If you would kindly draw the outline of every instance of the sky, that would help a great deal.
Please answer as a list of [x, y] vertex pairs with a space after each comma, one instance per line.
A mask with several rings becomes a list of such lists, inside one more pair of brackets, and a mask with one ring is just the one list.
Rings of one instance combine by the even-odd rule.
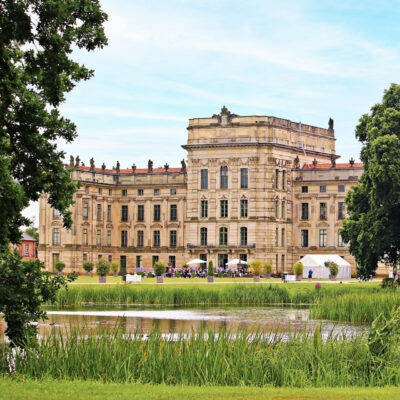
[[[122, 168], [129, 168], [134, 162], [138, 168], [145, 168], [149, 158], [158, 167], [167, 163], [172, 167], [178, 167], [187, 154], [180, 146], [186, 142], [188, 118], [207, 117], [219, 112], [224, 104], [234, 114], [275, 116], [327, 128], [329, 117], [335, 120], [336, 152], [342, 156], [337, 162], [346, 162], [352, 157], [358, 160], [361, 146], [355, 139], [354, 132], [358, 119], [376, 103], [381, 101], [384, 90], [392, 83], [400, 83], [400, 4], [396, 1], [369, 1], [285, 0], [279, 1], [259, 0], [99, 0], [109, 19], [104, 28], [110, 44], [106, 48], [88, 53], [77, 49], [73, 54], [74, 59], [95, 70], [94, 77], [89, 81], [79, 83], [67, 97], [61, 108], [62, 114], [76, 123], [79, 137], [71, 144], [59, 142], [59, 148], [66, 152], [66, 161], [72, 153], [87, 164], [92, 156], [99, 167], [103, 162], [111, 168], [119, 160]], [[38, 221], [38, 205], [33, 203], [24, 213]]]

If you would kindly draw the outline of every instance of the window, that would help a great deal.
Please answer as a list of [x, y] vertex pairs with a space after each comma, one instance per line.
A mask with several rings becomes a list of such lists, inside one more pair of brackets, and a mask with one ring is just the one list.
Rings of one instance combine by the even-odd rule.
[[240, 214], [241, 218], [245, 218], [248, 217], [248, 200], [246, 199], [241, 199], [240, 202]]
[[154, 189], [154, 195], [160, 195], [160, 189]]
[[60, 229], [58, 228], [53, 228], [53, 245], [60, 245]]
[[309, 204], [307, 203], [301, 203], [301, 219], [304, 220], [308, 220], [309, 218]]
[[87, 229], [83, 229], [83, 235], [82, 242], [83, 240], [83, 245], [86, 246], [88, 245], [88, 242]]
[[286, 172], [284, 169], [282, 172], [282, 190], [286, 190]]
[[327, 230], [325, 229], [320, 229], [319, 232], [319, 246], [322, 247], [326, 247], [327, 245]]
[[338, 192], [345, 192], [345, 185], [339, 185], [338, 188]]
[[201, 200], [201, 218], [207, 218], [208, 216], [208, 200]]
[[345, 247], [345, 243], [344, 243], [342, 238], [340, 232], [338, 232], [338, 247]]
[[160, 205], [156, 204], [155, 206], [154, 204], [154, 221], [160, 221]]
[[85, 193], [88, 194], [89, 192], [89, 187], [87, 186], [85, 186]]
[[338, 219], [344, 219], [345, 217], [345, 203], [343, 202], [338, 202]]
[[276, 169], [275, 174], [275, 189], [278, 189], [279, 187], [279, 171], [280, 170]]
[[285, 201], [282, 201], [281, 204], [281, 218], [284, 219], [286, 218], [286, 205]]
[[97, 204], [96, 213], [96, 217], [97, 221], [99, 221], [103, 218], [101, 218], [102, 210], [101, 204]]
[[127, 222], [128, 220], [128, 206], [126, 205], [122, 205], [121, 210], [121, 221], [123, 222]]
[[111, 205], [107, 205], [107, 221], [111, 221]]
[[301, 247], [308, 247], [308, 230], [301, 230]]
[[282, 254], [281, 257], [281, 267], [283, 273], [285, 270], [285, 255]]
[[281, 246], [284, 247], [285, 245], [285, 228], [281, 228]]
[[96, 244], [97, 246], [101, 246], [101, 231], [99, 228], [96, 232]]
[[320, 203], [320, 220], [326, 220], [327, 218], [327, 205], [324, 201], [323, 203]]
[[246, 168], [241, 168], [240, 173], [240, 187], [243, 188], [248, 188], [248, 169]]
[[208, 189], [208, 169], [201, 169], [201, 189]]
[[170, 247], [176, 247], [177, 245], [177, 231], [175, 230], [171, 230], [170, 233], [169, 237], [170, 241]]
[[140, 231], [137, 231], [137, 247], [143, 247], [144, 245], [144, 232], [142, 230], [138, 230]]
[[111, 263], [112, 261], [112, 255], [108, 255], [108, 262]]
[[29, 253], [29, 244], [25, 244], [25, 254], [28, 255]]
[[138, 255], [136, 257], [136, 268], [141, 268], [142, 262], [142, 256]]
[[169, 258], [169, 266], [173, 268], [177, 267], [176, 266], [176, 257], [174, 255], [170, 255]]
[[220, 173], [220, 188], [223, 189], [227, 189], [228, 187], [228, 167], [226, 166], [221, 166]]
[[54, 209], [53, 210], [53, 219], [59, 219], [61, 215], [61, 214], [58, 210]]
[[88, 258], [87, 255], [87, 253], [84, 253], [83, 256], [83, 262], [86, 262]]
[[108, 195], [111, 196], [112, 196], [112, 189], [109, 189], [108, 191]]
[[153, 257], [152, 255], [152, 265], [154, 266], [155, 263], [159, 261], [159, 257], [158, 255], [154, 255]]
[[170, 207], [170, 220], [173, 221], [177, 221], [177, 205], [175, 204], [171, 204]]
[[226, 227], [223, 227], [219, 228], [219, 244], [222, 245], [226, 246], [228, 241], [228, 231]]
[[301, 188], [301, 192], [304, 193], [308, 193], [308, 186], [302, 186]]
[[278, 263], [278, 257], [279, 257], [277, 253], [275, 256], [275, 262], [277, 273], [278, 271], [279, 266]]
[[137, 220], [140, 221], [144, 221], [144, 205], [138, 205], [137, 212]]
[[200, 227], [200, 245], [203, 246], [207, 246], [207, 229], [206, 227], [202, 227], [201, 229]]
[[320, 188], [320, 192], [322, 193], [326, 192], [326, 185], [321, 185]]
[[247, 246], [247, 227], [241, 227], [240, 230], [240, 245], [243, 246]]
[[275, 218], [278, 218], [279, 212], [279, 207], [278, 200], [275, 200]]
[[102, 195], [102, 188], [98, 188], [98, 195]]
[[124, 189], [121, 191], [121, 195], [124, 197], [128, 196], [127, 195], [127, 191], [128, 190]]
[[137, 194], [139, 196], [143, 196], [144, 192], [144, 190], [142, 189], [138, 189]]
[[111, 246], [111, 230], [107, 230], [107, 246]]
[[121, 247], [127, 247], [127, 231], [123, 230], [122, 232], [121, 230]]
[[89, 209], [88, 203], [85, 202], [83, 205], [83, 219], [87, 220], [88, 219]]
[[171, 188], [173, 189], [170, 189], [170, 195], [176, 195], [176, 193], [177, 193], [175, 188]]
[[275, 246], [278, 246], [279, 244], [279, 229], [280, 228], [276, 227], [275, 232]]
[[160, 231], [157, 230], [153, 232], [153, 247], [160, 247]]
[[239, 254], [239, 259], [242, 261], [247, 262], [247, 254], [245, 253], [243, 254]]
[[223, 218], [227, 218], [228, 216], [228, 200], [220, 200], [220, 217]]

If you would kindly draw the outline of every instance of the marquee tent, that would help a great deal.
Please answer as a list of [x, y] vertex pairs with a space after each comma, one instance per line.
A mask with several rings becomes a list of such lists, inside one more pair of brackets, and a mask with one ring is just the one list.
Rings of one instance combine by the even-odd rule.
[[311, 269], [313, 272], [312, 277], [319, 279], [329, 279], [330, 275], [330, 271], [325, 265], [325, 261], [331, 261], [335, 262], [338, 266], [338, 272], [337, 279], [351, 279], [351, 265], [341, 257], [339, 255], [331, 254], [307, 254], [299, 260], [303, 264], [304, 268], [303, 273], [303, 278], [308, 278], [308, 271]]

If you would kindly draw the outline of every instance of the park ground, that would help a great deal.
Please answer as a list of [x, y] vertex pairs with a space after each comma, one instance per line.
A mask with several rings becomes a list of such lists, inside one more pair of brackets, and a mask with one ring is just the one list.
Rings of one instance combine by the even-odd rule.
[[369, 388], [352, 387], [348, 388], [276, 388], [238, 387], [178, 386], [106, 383], [85, 381], [25, 380], [21, 378], [15, 379], [4, 377], [0, 379], [0, 399], [15, 400], [41, 400], [45, 398], [54, 400], [69, 399], [79, 400], [83, 399], [100, 400], [104, 399], [127, 400], [136, 400], [143, 399], [147, 400], [202, 399], [211, 399], [215, 400], [226, 399], [244, 400], [279, 399], [318, 399], [329, 400], [400, 399], [400, 389], [395, 387]]

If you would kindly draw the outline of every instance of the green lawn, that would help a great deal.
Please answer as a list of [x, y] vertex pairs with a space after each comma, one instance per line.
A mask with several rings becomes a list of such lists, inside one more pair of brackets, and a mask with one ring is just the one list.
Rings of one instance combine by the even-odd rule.
[[130, 400], [143, 399], [147, 400], [200, 399], [238, 399], [299, 399], [348, 400], [375, 399], [400, 399], [400, 389], [395, 387], [373, 388], [304, 388], [298, 389], [284, 388], [228, 387], [207, 387], [151, 385], [131, 384], [114, 384], [95, 382], [69, 381], [35, 381], [19, 379], [15, 380], [8, 378], [0, 378], [0, 399], [17, 400], [21, 399], [32, 400], [55, 399], [72, 399], [76, 400], [85, 399], [98, 400], [103, 399]]

